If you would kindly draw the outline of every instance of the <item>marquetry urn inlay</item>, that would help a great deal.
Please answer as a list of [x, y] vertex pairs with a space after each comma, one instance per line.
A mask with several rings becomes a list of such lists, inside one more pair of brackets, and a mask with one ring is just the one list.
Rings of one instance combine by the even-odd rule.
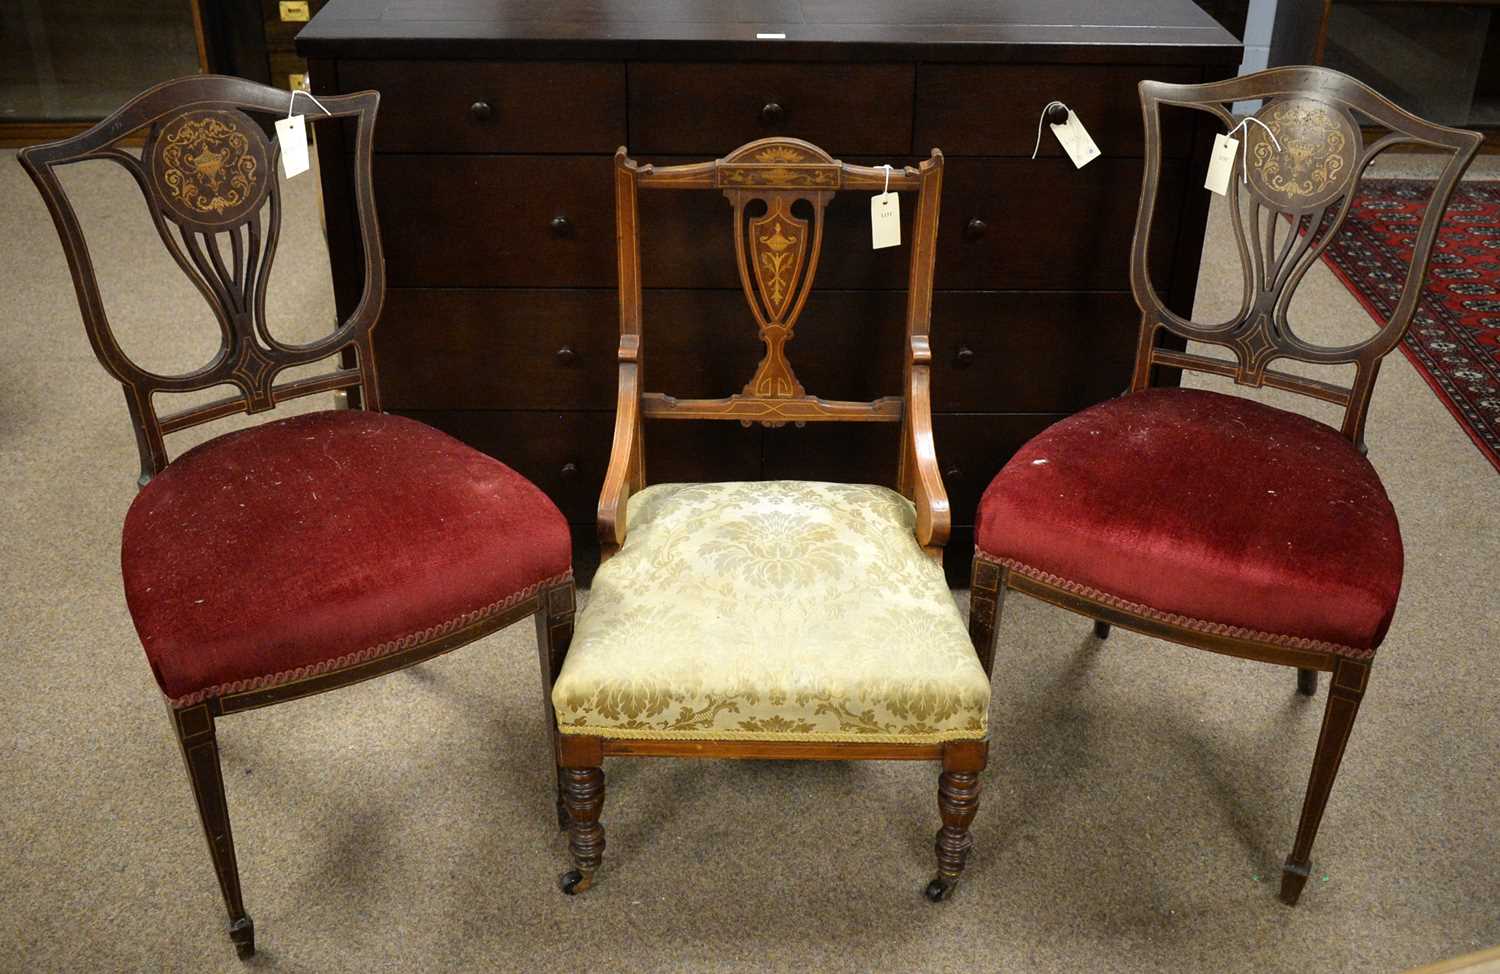
[[1248, 181], [1253, 190], [1269, 204], [1285, 210], [1302, 211], [1322, 206], [1342, 195], [1354, 176], [1353, 164], [1360, 151], [1360, 134], [1346, 111], [1310, 98], [1286, 98], [1267, 103], [1256, 116], [1276, 137], [1280, 150], [1260, 125], [1247, 125]]
[[162, 123], [145, 150], [155, 192], [162, 207], [176, 222], [210, 226], [235, 225], [258, 210], [273, 178], [268, 142], [259, 127], [240, 111], [198, 110], [180, 114]]

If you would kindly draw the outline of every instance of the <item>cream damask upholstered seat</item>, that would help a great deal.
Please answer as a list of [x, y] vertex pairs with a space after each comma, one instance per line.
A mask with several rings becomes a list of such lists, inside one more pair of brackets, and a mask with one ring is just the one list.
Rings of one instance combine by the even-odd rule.
[[629, 500], [627, 542], [599, 569], [552, 696], [560, 732], [609, 738], [828, 741], [928, 744], [985, 737], [990, 686], [939, 564], [916, 543], [914, 505], [897, 492], [877, 486], [790, 481], [651, 485]]
[[[565, 653], [543, 659], [572, 868], [560, 880], [565, 894], [588, 891], [603, 860], [606, 757], [939, 761], [937, 872], [924, 891], [933, 902], [947, 898], [964, 871], [987, 758], [988, 668], [968, 639], [939, 563], [952, 520], [932, 436], [930, 315], [943, 165], [941, 152], [902, 170], [845, 164], [801, 139], [769, 138], [745, 144], [717, 161], [662, 166], [639, 165], [620, 148], [614, 166], [620, 307], [619, 382], [614, 441], [599, 500], [597, 526], [603, 560]], [[739, 279], [765, 354], [744, 386], [718, 399], [683, 398], [643, 387], [645, 347], [638, 191], [712, 192], [728, 202]], [[826, 207], [839, 191], [916, 193], [911, 231], [905, 342], [885, 345], [901, 362], [901, 393], [863, 401], [815, 396], [799, 382], [787, 353], [817, 268]], [[646, 431], [678, 420], [765, 425], [789, 447], [809, 423], [891, 424], [895, 488], [795, 481], [653, 485], [647, 469]]]

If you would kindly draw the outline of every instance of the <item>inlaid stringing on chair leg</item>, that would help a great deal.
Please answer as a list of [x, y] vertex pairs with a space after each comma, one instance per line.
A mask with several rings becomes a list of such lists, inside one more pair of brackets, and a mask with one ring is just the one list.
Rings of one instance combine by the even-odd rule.
[[569, 846], [576, 868], [563, 875], [561, 882], [562, 890], [569, 895], [585, 892], [591, 887], [595, 871], [599, 868], [605, 847], [605, 834], [599, 820], [605, 795], [605, 779], [602, 768], [564, 768], [565, 781], [564, 798], [569, 818]]
[[1296, 905], [1310, 873], [1310, 854], [1368, 679], [1369, 663], [1339, 657], [1331, 677], [1326, 708], [1293, 851], [1284, 864], [1280, 898], [1288, 905]]
[[230, 825], [213, 717], [205, 704], [179, 710], [167, 707], [176, 732], [213, 864], [230, 920], [229, 933], [239, 958], [247, 958], [255, 954], [253, 921], [243, 906], [236, 856]]
[[970, 637], [987, 677], [992, 674], [997, 629], [1002, 614], [1008, 569], [975, 555], [972, 565], [972, 577], [970, 595], [969, 628]]
[[[570, 581], [543, 594], [540, 607], [535, 617], [539, 658], [542, 676], [545, 718], [552, 740], [554, 756], [558, 749], [556, 718], [551, 699], [551, 691], [564, 661], [573, 635], [575, 608], [575, 585]], [[559, 761], [555, 764], [556, 784], [556, 813], [559, 831], [568, 829], [568, 813], [564, 797], [565, 773]]]

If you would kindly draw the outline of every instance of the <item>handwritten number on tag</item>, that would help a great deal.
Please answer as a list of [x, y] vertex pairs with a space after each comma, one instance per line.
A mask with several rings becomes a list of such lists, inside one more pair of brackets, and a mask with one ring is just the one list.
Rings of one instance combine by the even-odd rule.
[[883, 192], [871, 198], [872, 249], [880, 249], [900, 245], [899, 194], [892, 192]]

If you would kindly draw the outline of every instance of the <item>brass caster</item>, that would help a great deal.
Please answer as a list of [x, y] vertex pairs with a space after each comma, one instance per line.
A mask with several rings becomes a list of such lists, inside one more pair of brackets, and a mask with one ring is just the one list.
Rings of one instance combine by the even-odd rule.
[[239, 959], [244, 960], [251, 958], [255, 953], [253, 920], [247, 915], [240, 919], [230, 922], [229, 933]]
[[935, 903], [940, 902], [950, 897], [956, 885], [956, 880], [948, 880], [938, 877], [929, 882], [925, 889], [924, 894], [929, 901]]
[[560, 886], [563, 892], [568, 895], [577, 895], [586, 891], [592, 886], [592, 875], [585, 875], [575, 868], [563, 874], [560, 879]]

